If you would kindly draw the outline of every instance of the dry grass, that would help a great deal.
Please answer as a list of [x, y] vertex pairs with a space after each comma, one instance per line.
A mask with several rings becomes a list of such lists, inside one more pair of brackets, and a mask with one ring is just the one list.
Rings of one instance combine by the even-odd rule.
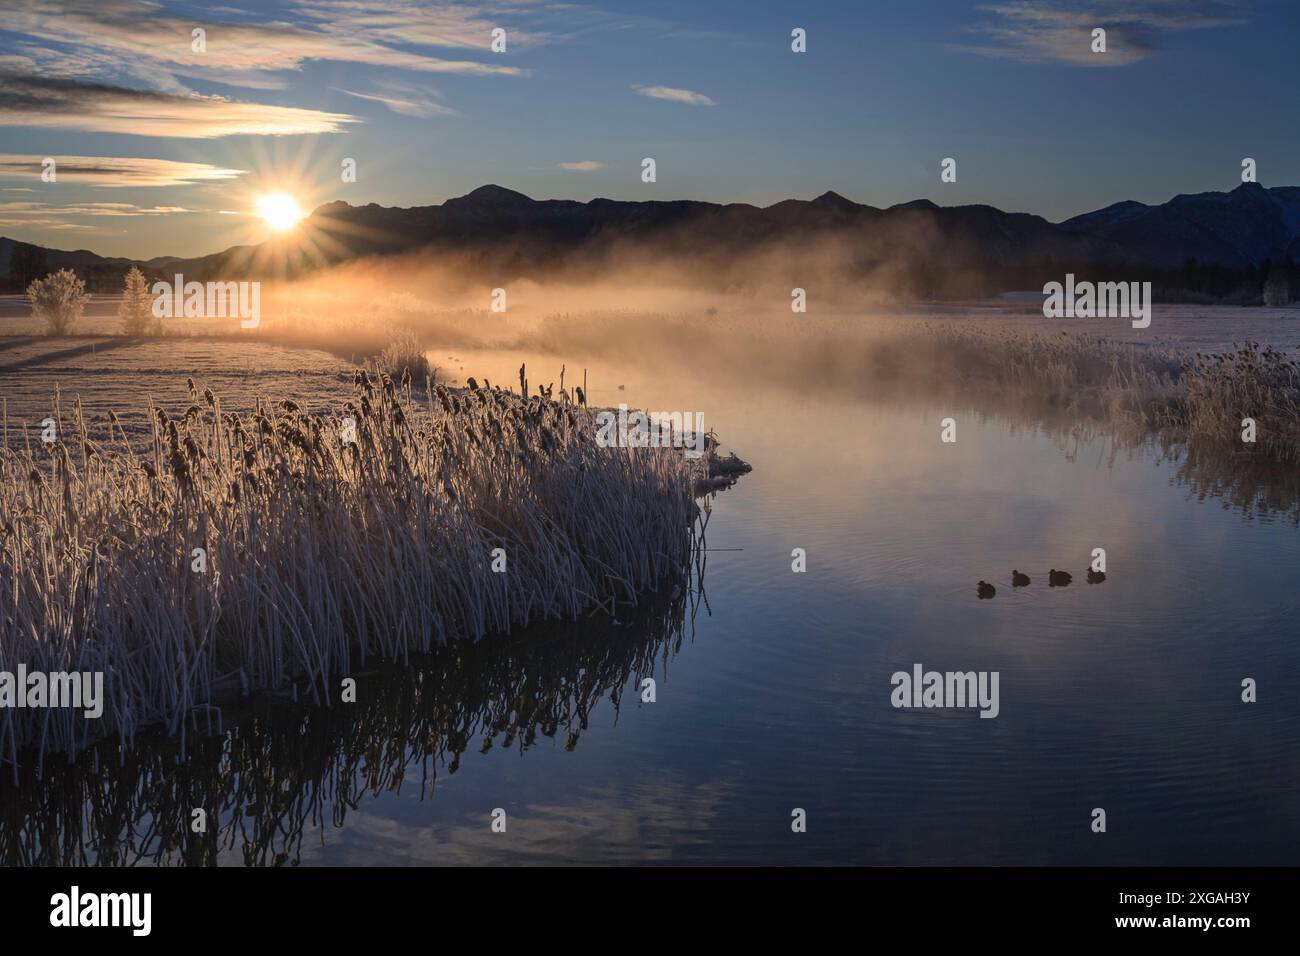
[[1193, 434], [1226, 441], [1239, 441], [1242, 417], [1252, 417], [1257, 423], [1257, 441], [1267, 450], [1290, 461], [1300, 461], [1300, 362], [1269, 346], [1246, 342], [1233, 352], [1208, 355], [1198, 353], [1179, 379], [1182, 392], [1174, 417]]
[[[0, 710], [0, 758], [17, 761], [21, 748], [74, 749], [102, 734], [117, 733], [128, 741], [143, 727], [159, 723], [174, 735], [219, 727], [218, 703], [226, 694], [276, 688], [298, 681], [314, 701], [338, 701], [341, 678], [373, 658], [400, 660], [448, 641], [505, 631], [536, 618], [572, 617], [592, 608], [630, 600], [685, 572], [695, 544], [694, 484], [709, 469], [710, 456], [694, 461], [672, 448], [600, 448], [593, 413], [579, 405], [484, 388], [462, 393], [430, 388], [421, 399], [385, 374], [357, 372], [355, 396], [338, 415], [314, 415], [292, 402], [261, 406], [250, 416], [223, 414], [219, 398], [190, 384], [193, 403], [179, 420], [150, 405], [153, 438], [139, 448], [116, 421], [102, 442], [89, 438], [79, 402], [68, 415], [54, 402], [62, 440], [48, 445], [28, 440], [13, 452], [8, 421], [0, 457], [0, 603], [0, 670], [104, 671], [107, 702], [97, 722], [69, 709]], [[506, 550], [508, 572], [490, 570], [494, 548]], [[206, 571], [191, 570], [196, 548], [206, 549]], [[355, 442], [346, 442], [347, 418], [355, 418]]]
[[394, 379], [421, 382], [430, 376], [430, 367], [424, 350], [417, 335], [412, 331], [407, 330], [397, 333], [380, 354], [377, 364]]

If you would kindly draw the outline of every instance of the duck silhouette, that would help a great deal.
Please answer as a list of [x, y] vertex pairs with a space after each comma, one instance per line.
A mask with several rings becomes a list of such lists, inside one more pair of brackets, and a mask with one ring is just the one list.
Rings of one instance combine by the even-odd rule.
[[1106, 576], [1105, 572], [1097, 571], [1090, 568], [1087, 573], [1087, 582], [1092, 584], [1105, 582]]
[[1058, 586], [1068, 586], [1072, 580], [1072, 576], [1067, 571], [1059, 571], [1053, 568], [1049, 572], [1049, 586], [1055, 587]]
[[1012, 575], [1012, 581], [1013, 587], [1026, 587], [1032, 582], [1029, 576], [1013, 568]]
[[990, 599], [995, 596], [996, 590], [994, 586], [981, 580], [977, 586], [977, 594], [980, 599]]

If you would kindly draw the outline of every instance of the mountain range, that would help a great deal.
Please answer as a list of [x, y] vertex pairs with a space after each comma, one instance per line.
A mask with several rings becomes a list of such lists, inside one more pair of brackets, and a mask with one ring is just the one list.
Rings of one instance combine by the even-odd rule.
[[[90, 251], [47, 250], [48, 267], [118, 273], [135, 264], [154, 277], [180, 272], [188, 279], [242, 279], [291, 275], [367, 256], [424, 253], [452, 260], [464, 276], [503, 282], [518, 276], [537, 278], [556, 272], [583, 274], [645, 262], [667, 262], [706, 283], [742, 279], [742, 263], [760, 263], [765, 276], [798, 278], [811, 270], [844, 269], [865, 276], [903, 276], [928, 292], [969, 292], [961, 277], [978, 275], [986, 293], [1002, 286], [1023, 288], [1029, 271], [1073, 269], [1180, 270], [1192, 259], [1200, 266], [1238, 272], [1300, 256], [1300, 187], [1266, 187], [1249, 182], [1230, 191], [1180, 195], [1158, 206], [1128, 200], [1054, 224], [1036, 215], [1008, 213], [988, 205], [939, 206], [925, 199], [884, 208], [856, 203], [830, 191], [812, 200], [786, 200], [767, 207], [690, 201], [538, 200], [493, 184], [436, 205], [402, 208], [332, 202], [316, 208], [294, 233], [253, 246], [239, 246], [197, 258], [161, 257], [146, 261], [99, 257]], [[5, 275], [15, 241], [0, 237], [0, 276]]]

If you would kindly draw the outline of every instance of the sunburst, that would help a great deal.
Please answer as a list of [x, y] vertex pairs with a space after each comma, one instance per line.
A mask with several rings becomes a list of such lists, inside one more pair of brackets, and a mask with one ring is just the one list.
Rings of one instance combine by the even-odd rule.
[[297, 200], [287, 193], [275, 192], [261, 196], [257, 202], [258, 211], [267, 224], [276, 232], [281, 232], [294, 228], [302, 218], [304, 214]]

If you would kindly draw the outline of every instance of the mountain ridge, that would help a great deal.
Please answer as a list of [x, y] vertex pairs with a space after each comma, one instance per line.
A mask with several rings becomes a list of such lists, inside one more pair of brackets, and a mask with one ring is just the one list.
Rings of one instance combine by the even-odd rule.
[[[705, 274], [735, 258], [821, 244], [866, 273], [882, 266], [925, 273], [938, 283], [945, 268], [960, 272], [1020, 270], [1041, 262], [1134, 268], [1176, 269], [1192, 258], [1203, 265], [1241, 271], [1300, 255], [1300, 187], [1244, 183], [1230, 191], [1180, 194], [1157, 206], [1127, 199], [1056, 223], [1030, 213], [1007, 212], [986, 204], [941, 206], [926, 198], [882, 208], [855, 202], [829, 189], [812, 200], [788, 199], [765, 206], [692, 200], [534, 199], [521, 192], [490, 183], [436, 205], [404, 207], [330, 201], [314, 208], [299, 229], [329, 235], [328, 251], [311, 258], [291, 235], [195, 257], [159, 256], [146, 261], [100, 256], [88, 250], [47, 250], [49, 268], [86, 266], [102, 272], [137, 265], [150, 274], [162, 269], [202, 280], [289, 276], [354, 259], [417, 252], [459, 256], [477, 271], [498, 276], [530, 275], [613, 259], [615, 249], [676, 261]], [[5, 274], [16, 240], [0, 236], [0, 266]]]

